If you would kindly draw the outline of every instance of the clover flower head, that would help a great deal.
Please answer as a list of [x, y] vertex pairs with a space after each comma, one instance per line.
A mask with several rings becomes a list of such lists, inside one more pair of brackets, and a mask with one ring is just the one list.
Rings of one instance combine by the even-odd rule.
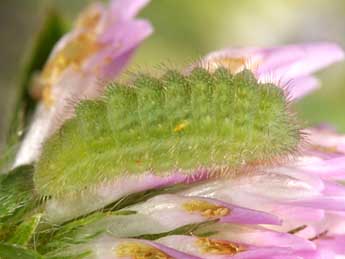
[[[277, 164], [247, 161], [253, 165], [249, 169], [236, 171], [237, 165], [219, 175], [210, 172], [210, 168], [205, 166], [189, 171], [175, 169], [163, 174], [159, 173], [158, 160], [163, 156], [160, 152], [150, 164], [153, 169], [149, 171], [143, 169], [145, 161], [135, 162], [135, 170], [144, 170], [139, 176], [130, 172], [123, 175], [117, 174], [113, 181], [105, 180], [78, 194], [54, 194], [54, 186], [42, 190], [54, 196], [46, 203], [46, 219], [56, 225], [103, 208], [117, 208], [120, 215], [111, 215], [85, 227], [80, 233], [91, 235], [106, 228], [111, 235], [105, 234], [81, 247], [95, 252], [96, 247], [105, 254], [117, 257], [148, 258], [152, 255], [161, 258], [285, 258], [321, 258], [325, 255], [343, 253], [339, 245], [345, 234], [342, 230], [344, 225], [345, 191], [339, 181], [344, 179], [345, 160], [344, 137], [326, 126], [300, 130], [296, 134], [303, 134], [304, 145], [292, 154], [293, 158]], [[311, 77], [310, 73], [344, 57], [341, 50], [337, 45], [326, 43], [311, 44], [250, 51], [246, 49], [208, 55], [185, 75], [170, 74], [163, 77], [163, 81], [147, 77], [136, 81], [134, 89], [122, 91], [120, 86], [109, 91], [105, 101], [118, 103], [134, 95], [136, 101], [143, 100], [135, 111], [128, 103], [124, 106], [130, 111], [144, 115], [145, 107], [150, 107], [149, 114], [160, 114], [161, 118], [165, 116], [162, 110], [167, 108], [168, 93], [164, 93], [166, 103], [161, 107], [159, 89], [174, 89], [171, 82], [178, 88], [177, 77], [181, 85], [192, 84], [192, 106], [201, 95], [193, 95], [197, 84], [202, 85], [202, 80], [207, 80], [214, 89], [220, 89], [224, 81], [218, 78], [228, 77], [234, 82], [246, 82], [242, 87], [261, 80], [263, 85], [254, 86], [260, 88], [265, 84], [264, 78], [271, 73], [286, 75], [295, 82], [289, 89], [285, 89], [283, 84], [269, 87], [283, 87], [283, 92], [290, 91], [291, 96], [298, 97], [306, 93], [302, 78]], [[177, 138], [182, 139], [193, 127], [195, 118], [200, 118], [194, 110], [193, 116], [186, 120], [176, 120], [177, 124], [169, 126], [169, 135], [179, 134]], [[256, 67], [249, 67], [256, 78], [251, 78], [241, 70], [249, 68], [238, 54], [245, 55], [245, 60], [259, 60]], [[135, 193], [140, 195], [149, 194], [144, 202], [121, 206], [122, 199], [130, 201]], [[241, 88], [235, 98], [249, 98], [250, 93]], [[145, 159], [150, 160], [150, 146], [146, 146]], [[256, 105], [248, 100], [244, 103], [238, 101], [242, 110], [246, 104]], [[148, 124], [142, 123], [141, 127], [148, 127], [145, 132], [147, 139], [150, 133]], [[178, 164], [178, 153], [168, 158]], [[133, 123], [130, 117], [119, 129]], [[167, 145], [162, 138], [159, 145], [153, 147], [158, 150], [160, 145]], [[233, 124], [231, 132], [235, 135], [237, 124]], [[126, 135], [127, 145], [132, 145], [130, 138]], [[186, 126], [176, 131], [181, 122]], [[198, 161], [199, 152], [192, 151]], [[217, 134], [209, 127], [208, 134]], [[230, 138], [226, 134], [224, 129], [222, 138]], [[207, 114], [202, 105], [197, 107]], [[180, 102], [179, 108], [184, 111], [184, 106]], [[180, 150], [174, 143], [171, 148]], [[294, 68], [304, 66], [304, 71]], [[164, 121], [161, 121], [160, 127], [164, 129]], [[131, 154], [136, 157], [136, 147]], [[199, 120], [198, 127], [205, 127]], [[239, 148], [237, 152], [249, 152]], [[148, 190], [160, 190], [157, 194]], [[121, 114], [122, 104], [117, 108]], [[181, 97], [174, 92], [175, 99]], [[247, 139], [241, 139], [243, 146]], [[271, 159], [268, 152], [265, 159]], [[128, 240], [129, 236], [138, 239]], [[42, 169], [38, 163], [39, 174]], [[189, 163], [195, 158], [189, 157]], [[129, 126], [134, 133], [134, 126]], [[257, 96], [252, 100], [259, 101]], [[151, 141], [155, 142], [156, 134]], [[209, 139], [205, 136], [204, 143]]]

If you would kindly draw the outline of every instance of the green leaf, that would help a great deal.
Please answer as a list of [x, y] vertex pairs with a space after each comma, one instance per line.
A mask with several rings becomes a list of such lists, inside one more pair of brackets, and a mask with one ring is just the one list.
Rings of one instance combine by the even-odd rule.
[[126, 211], [116, 211], [137, 203], [143, 202], [151, 198], [160, 194], [169, 193], [173, 193], [188, 188], [189, 186], [185, 184], [176, 184], [171, 186], [161, 188], [157, 188], [139, 192], [130, 194], [110, 204], [109, 204], [103, 208], [102, 209], [103, 212], [112, 211], [118, 212], [116, 213], [122, 213]]
[[0, 181], [0, 240], [3, 240], [7, 238], [9, 233], [15, 229], [17, 225], [23, 220], [26, 215], [36, 204], [36, 200], [33, 191], [34, 188], [33, 183], [33, 166], [21, 166], [11, 171], [6, 175], [1, 176]]
[[33, 216], [22, 222], [17, 228], [15, 232], [8, 242], [14, 244], [25, 246], [26, 246], [31, 239], [40, 222], [42, 215], [43, 214], [37, 214]]
[[134, 237], [134, 238], [150, 240], [155, 240], [166, 236], [173, 235], [186, 235], [203, 236], [207, 236], [212, 234], [215, 232], [202, 232], [203, 228], [205, 228], [218, 222], [218, 219], [215, 220], [207, 221], [199, 223], [188, 224], [170, 231], [154, 234], [146, 234]]
[[0, 258], [3, 259], [43, 259], [43, 257], [33, 250], [14, 244], [0, 243]]
[[6, 175], [2, 176], [2, 179], [0, 183], [0, 224], [3, 219], [13, 215], [20, 209], [26, 207], [29, 202], [33, 199], [33, 192], [32, 194], [33, 187], [33, 183], [32, 179], [33, 175], [33, 166], [23, 166], [15, 169], [11, 171]]
[[51, 253], [62, 250], [66, 247], [72, 244], [76, 244], [85, 243], [92, 239], [102, 232], [102, 231], [95, 232], [89, 235], [85, 235], [82, 237], [77, 237], [76, 235], [81, 228], [99, 220], [103, 218], [109, 214], [98, 212], [88, 216], [68, 222], [62, 225], [44, 226], [45, 229], [37, 233], [37, 238], [36, 242], [39, 250], [42, 254]]
[[91, 255], [92, 253], [89, 251], [85, 251], [87, 252], [83, 252], [79, 254], [68, 255], [62, 256], [58, 256], [54, 255], [50, 256], [50, 255], [45, 256], [45, 259], [81, 259]]
[[29, 122], [30, 116], [35, 106], [36, 102], [30, 95], [29, 92], [30, 82], [34, 73], [40, 71], [43, 67], [56, 42], [64, 35], [67, 30], [67, 27], [63, 21], [62, 17], [54, 10], [52, 9], [47, 12], [45, 19], [39, 32], [33, 41], [32, 46], [25, 59], [19, 78], [17, 89], [17, 98], [14, 109], [13, 116], [10, 122], [9, 126], [7, 142], [8, 151], [5, 158], [2, 159], [2, 166], [6, 166], [10, 163], [15, 151], [15, 146], [20, 140], [21, 136], [20, 132], [23, 132]]

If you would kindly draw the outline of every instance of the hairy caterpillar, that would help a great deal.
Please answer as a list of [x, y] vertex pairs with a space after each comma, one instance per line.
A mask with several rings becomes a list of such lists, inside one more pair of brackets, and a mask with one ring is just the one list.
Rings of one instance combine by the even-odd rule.
[[288, 104], [283, 90], [272, 84], [260, 84], [249, 70], [233, 75], [221, 67], [213, 73], [197, 67], [188, 76], [172, 70], [166, 72], [160, 79], [145, 75], [139, 75], [131, 85], [127, 86], [111, 83], [103, 99], [95, 101], [84, 101], [79, 104], [74, 118], [66, 122], [62, 128], [47, 141], [37, 165], [34, 180], [39, 193], [45, 195], [56, 195], [81, 191], [90, 186], [128, 174], [134, 175], [149, 171], [159, 175], [167, 174], [173, 170], [180, 170], [187, 174], [191, 173], [192, 169], [200, 167], [211, 168], [223, 167], [234, 169], [253, 163], [265, 163], [290, 154], [297, 148], [300, 138], [299, 130], [295, 118], [288, 110]]

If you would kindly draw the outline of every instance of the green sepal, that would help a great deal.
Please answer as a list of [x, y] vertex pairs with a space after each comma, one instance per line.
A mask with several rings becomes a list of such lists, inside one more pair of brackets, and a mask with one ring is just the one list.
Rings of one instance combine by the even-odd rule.
[[29, 212], [37, 205], [37, 201], [33, 190], [34, 188], [32, 179], [33, 175], [33, 166], [21, 166], [11, 171], [7, 174], [0, 177], [0, 240], [6, 240], [12, 232], [16, 229], [17, 225], [21, 223]]
[[42, 214], [37, 214], [23, 221], [16, 229], [16, 230], [13, 235], [9, 240], [8, 243], [26, 246], [28, 243], [32, 238], [41, 220]]
[[43, 259], [43, 257], [39, 254], [33, 250], [24, 247], [19, 245], [14, 244], [2, 243], [0, 241], [0, 258], [3, 259]]
[[46, 253], [54, 254], [72, 244], [80, 244], [85, 243], [91, 240], [103, 232], [103, 229], [88, 235], [84, 235], [83, 237], [77, 237], [76, 235], [81, 228], [88, 225], [98, 221], [102, 219], [110, 213], [104, 213], [98, 212], [96, 213], [67, 222], [61, 225], [52, 225], [46, 224], [41, 226], [41, 230], [37, 234], [37, 238], [36, 242], [39, 250], [42, 254], [48, 254]]
[[45, 255], [45, 259], [82, 259], [91, 255], [92, 253], [90, 251], [87, 251], [77, 254], [61, 256], [57, 255]]
[[189, 224], [180, 227], [170, 231], [154, 234], [146, 234], [134, 237], [134, 238], [150, 240], [154, 240], [165, 237], [165, 236], [176, 235], [186, 235], [201, 236], [203, 237], [208, 236], [214, 233], [215, 232], [202, 232], [203, 228], [205, 228], [218, 222], [218, 219], [215, 220], [205, 221], [204, 222]]

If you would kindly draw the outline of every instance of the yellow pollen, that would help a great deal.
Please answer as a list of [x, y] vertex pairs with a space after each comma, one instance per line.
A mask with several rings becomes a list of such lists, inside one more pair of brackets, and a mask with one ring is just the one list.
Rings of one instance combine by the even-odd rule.
[[109, 57], [104, 58], [104, 59], [103, 63], [108, 65], [109, 64], [114, 60], [112, 58], [108, 56]]
[[228, 241], [220, 240], [211, 240], [208, 238], [198, 238], [196, 241], [197, 247], [198, 245], [202, 253], [207, 253], [219, 255], [230, 255], [232, 256], [238, 253], [245, 251], [245, 247], [237, 244], [232, 243]]
[[78, 28], [82, 28], [81, 32], [68, 41], [64, 46], [49, 59], [39, 77], [38, 84], [42, 86], [42, 93], [43, 101], [47, 107], [51, 107], [54, 103], [54, 97], [51, 89], [60, 79], [62, 73], [69, 67], [76, 71], [80, 70], [85, 60], [90, 56], [100, 50], [103, 46], [97, 42], [97, 38], [96, 27], [102, 14], [96, 8], [92, 8], [86, 11], [78, 19], [76, 27]]
[[145, 244], [133, 242], [126, 242], [128, 243], [123, 243], [119, 245], [115, 248], [116, 255], [119, 257], [124, 257], [134, 259], [175, 259], [162, 251], [154, 247]]
[[48, 84], [42, 89], [42, 96], [44, 103], [47, 107], [51, 107], [52, 106], [54, 102], [51, 91], [51, 86], [52, 85]]
[[254, 71], [257, 69], [261, 62], [261, 61], [258, 57], [254, 60], [249, 59], [249, 63], [247, 57], [228, 57], [224, 56], [222, 57], [217, 57], [213, 58], [207, 63], [205, 68], [211, 73], [215, 72], [218, 68], [223, 67], [229, 71], [230, 73], [235, 74], [240, 72], [244, 70], [245, 68]]
[[85, 9], [79, 16], [76, 23], [76, 27], [90, 30], [91, 29], [95, 29], [99, 23], [101, 18], [101, 14], [99, 10], [93, 5], [91, 5], [91, 6]]
[[226, 68], [232, 73], [236, 73], [242, 70], [243, 70], [244, 67], [246, 62], [245, 58], [222, 58], [215, 61], [219, 63]]
[[188, 125], [188, 124], [187, 122], [183, 122], [178, 124], [177, 124], [174, 129], [174, 132], [179, 132], [185, 129]]
[[193, 200], [187, 202], [183, 204], [183, 208], [187, 211], [193, 213], [198, 213], [204, 217], [209, 218], [213, 218], [222, 217], [230, 214], [231, 211], [228, 208], [210, 203], [206, 201], [197, 200]]
[[326, 146], [316, 145], [312, 145], [312, 148], [316, 150], [316, 151], [320, 151], [325, 153], [334, 154], [341, 154], [341, 153], [336, 146]]

